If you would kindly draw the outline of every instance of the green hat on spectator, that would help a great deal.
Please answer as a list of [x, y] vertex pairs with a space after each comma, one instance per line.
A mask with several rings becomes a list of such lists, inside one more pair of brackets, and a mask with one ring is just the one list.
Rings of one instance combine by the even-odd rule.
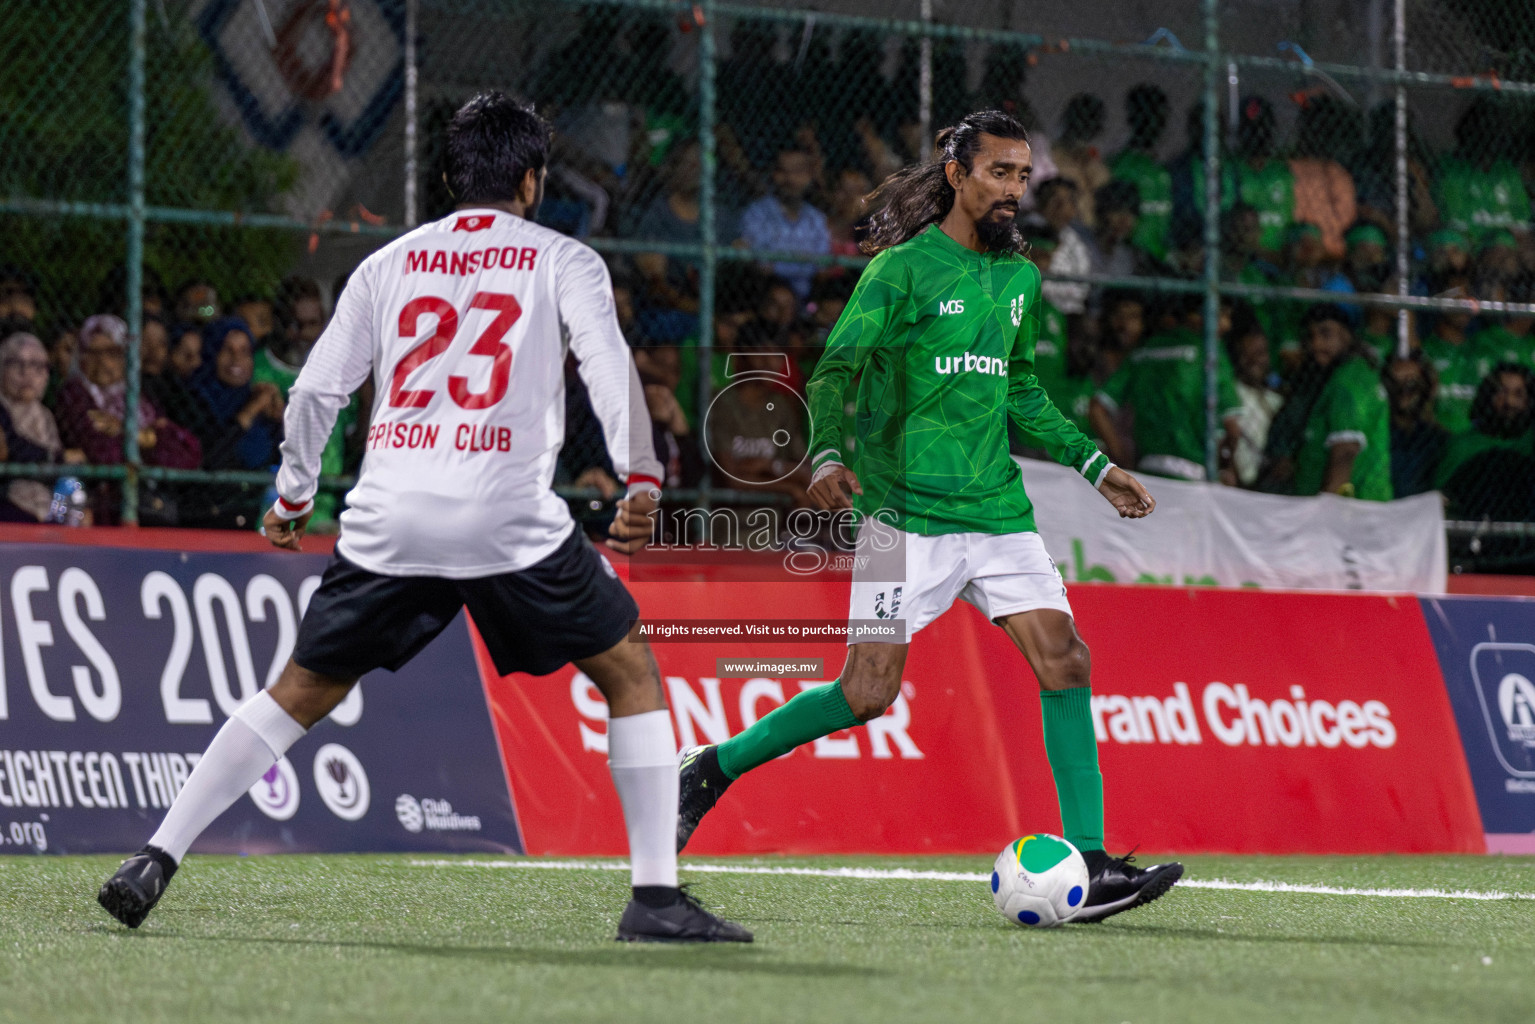
[[1372, 224], [1359, 224], [1347, 231], [1344, 237], [1347, 246], [1353, 246], [1373, 243], [1385, 247], [1389, 247], [1389, 242], [1384, 231]]
[[1504, 247], [1517, 249], [1518, 245], [1517, 240], [1511, 232], [1505, 229], [1499, 229], [1487, 233], [1481, 240], [1477, 250], [1480, 253], [1496, 247]]
[[1463, 252], [1469, 251], [1469, 241], [1465, 233], [1457, 229], [1451, 228], [1444, 228], [1432, 232], [1426, 239], [1426, 248], [1431, 251], [1448, 248], [1456, 248]]

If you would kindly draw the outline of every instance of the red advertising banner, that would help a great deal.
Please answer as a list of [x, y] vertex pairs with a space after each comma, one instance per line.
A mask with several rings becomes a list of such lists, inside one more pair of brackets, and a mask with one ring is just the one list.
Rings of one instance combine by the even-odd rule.
[[[1079, 630], [1094, 652], [1094, 716], [1106, 786], [1109, 845], [1115, 849], [1289, 853], [1481, 852], [1482, 828], [1453, 716], [1417, 600], [1403, 597], [1074, 584], [1070, 590]], [[699, 829], [688, 849], [698, 855], [770, 853], [989, 853], [1020, 833], [1060, 829], [1054, 790], [1042, 743], [1037, 688], [1026, 663], [1003, 633], [961, 602], [917, 636], [909, 653], [900, 699], [881, 720], [803, 747], [739, 780]], [[533, 854], [623, 854], [621, 814], [607, 774], [605, 705], [594, 686], [571, 667], [545, 677], [497, 677], [477, 636], [474, 641], [527, 850]], [[681, 744], [721, 741], [812, 684], [837, 676], [846, 652], [841, 641], [654, 642]], [[839, 620], [846, 616], [847, 583], [712, 581], [704, 569], [675, 580], [630, 583], [643, 615], [668, 620]], [[731, 657], [822, 658], [821, 679], [720, 678], [717, 659]]]
[[[1093, 650], [1093, 709], [1105, 786], [1108, 841], [1112, 848], [1250, 853], [1484, 852], [1481, 824], [1453, 713], [1416, 597], [1093, 585], [1070, 588], [1079, 631]], [[1004, 732], [1011, 774], [1049, 792], [1035, 702], [1025, 702], [1026, 726]], [[970, 613], [981, 634], [982, 664], [1001, 665], [1017, 657], [1005, 636]], [[1042, 819], [1049, 828], [1054, 809], [1038, 807]]]

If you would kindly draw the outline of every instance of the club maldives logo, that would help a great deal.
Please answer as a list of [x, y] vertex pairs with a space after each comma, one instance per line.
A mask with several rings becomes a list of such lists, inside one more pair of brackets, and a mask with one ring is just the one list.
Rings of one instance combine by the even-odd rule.
[[411, 794], [400, 794], [395, 801], [395, 813], [399, 822], [408, 832], [415, 833], [421, 832], [424, 826], [424, 817], [420, 803]]
[[300, 793], [296, 771], [286, 757], [281, 757], [247, 793], [260, 811], [273, 820], [284, 821], [293, 817], [299, 807]]
[[1523, 779], [1535, 779], [1535, 683], [1530, 680], [1535, 674], [1535, 645], [1510, 643], [1480, 643], [1471, 650], [1472, 677], [1495, 755], [1502, 766], [1512, 777]]
[[344, 820], [353, 821], [361, 819], [367, 812], [370, 802], [370, 791], [367, 776], [360, 761], [347, 747], [332, 743], [320, 747], [314, 757], [313, 768], [315, 784], [322, 801], [331, 812]]
[[480, 831], [483, 826], [478, 815], [463, 815], [455, 812], [449, 801], [429, 798], [418, 800], [410, 794], [400, 794], [395, 801], [395, 813], [399, 822], [408, 832], [418, 833], [425, 829], [431, 831]]

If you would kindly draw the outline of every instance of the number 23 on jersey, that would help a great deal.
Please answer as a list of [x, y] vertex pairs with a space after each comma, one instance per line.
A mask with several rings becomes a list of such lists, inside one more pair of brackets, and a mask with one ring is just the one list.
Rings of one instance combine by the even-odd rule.
[[[472, 392], [466, 375], [452, 374], [447, 379], [448, 396], [455, 404], [466, 410], [488, 409], [500, 402], [508, 392], [513, 353], [505, 337], [521, 315], [522, 309], [516, 298], [509, 294], [482, 291], [474, 294], [468, 309], [489, 311], [495, 314], [464, 355], [491, 359], [490, 379], [484, 391]], [[430, 363], [449, 349], [457, 333], [460, 316], [451, 303], [441, 297], [421, 296], [410, 300], [400, 311], [398, 326], [400, 338], [415, 338], [422, 315], [436, 316], [437, 323], [432, 333], [406, 353], [391, 372], [388, 405], [393, 408], [425, 408], [437, 394], [432, 388], [407, 388], [406, 383], [412, 372]]]

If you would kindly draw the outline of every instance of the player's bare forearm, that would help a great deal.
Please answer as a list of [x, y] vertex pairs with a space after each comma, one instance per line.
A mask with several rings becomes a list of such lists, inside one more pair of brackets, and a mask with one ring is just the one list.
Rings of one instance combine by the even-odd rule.
[[823, 510], [851, 509], [853, 505], [851, 498], [851, 494], [862, 495], [863, 491], [856, 475], [844, 466], [839, 465], [812, 482], [808, 490], [808, 495], [817, 507]]
[[655, 522], [654, 517], [658, 507], [659, 492], [654, 490], [643, 490], [626, 499], [621, 499], [617, 504], [617, 511], [609, 530], [610, 536], [604, 543], [611, 549], [627, 554], [633, 554], [642, 549], [652, 536]]
[[1156, 506], [1155, 500], [1143, 485], [1125, 470], [1116, 466], [1111, 468], [1097, 488], [1115, 508], [1122, 518], [1137, 519], [1150, 515]]
[[263, 520], [263, 533], [275, 547], [293, 551], [301, 551], [301, 542], [313, 513], [309, 512], [295, 519], [290, 520], [281, 518], [273, 508], [266, 511]]

